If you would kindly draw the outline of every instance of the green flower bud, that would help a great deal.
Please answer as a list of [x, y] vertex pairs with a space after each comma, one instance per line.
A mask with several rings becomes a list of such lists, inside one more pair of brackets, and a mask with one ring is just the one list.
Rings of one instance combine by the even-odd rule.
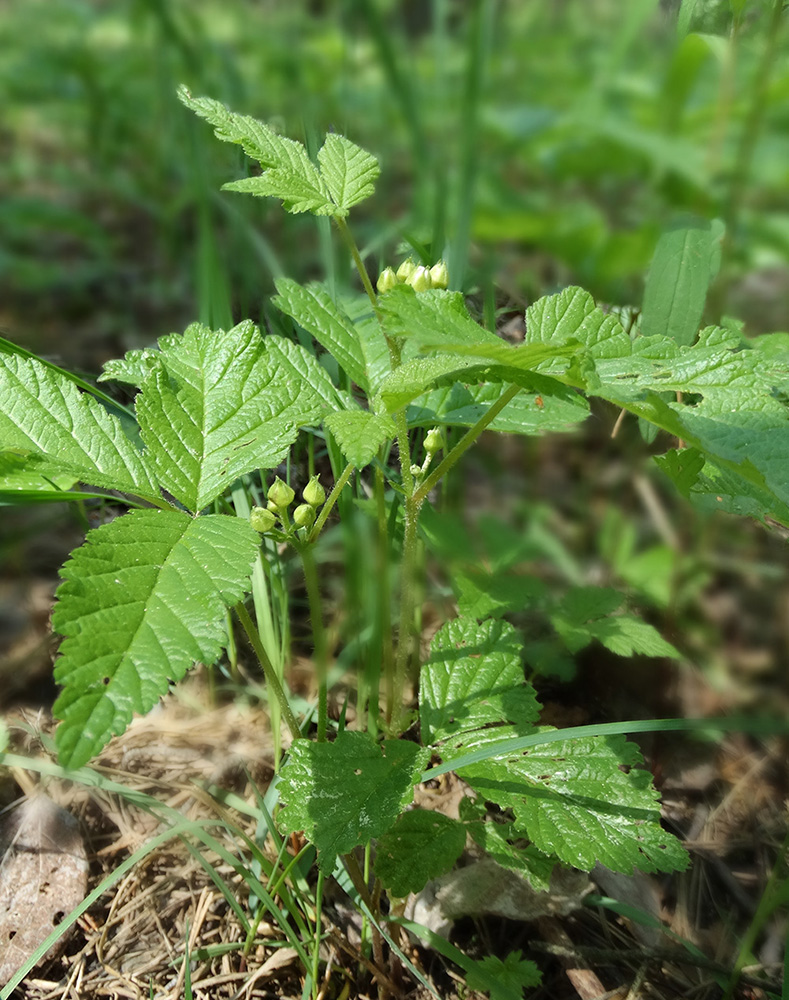
[[428, 432], [424, 440], [424, 447], [426, 452], [431, 455], [441, 450], [443, 446], [443, 440], [441, 430], [438, 428], [431, 428]]
[[266, 505], [266, 509], [276, 514], [278, 512], [278, 508], [276, 504], [272, 501], [268, 500]]
[[253, 529], [262, 534], [271, 530], [276, 523], [275, 515], [269, 510], [265, 508], [256, 506], [252, 508], [249, 520]]
[[433, 288], [447, 289], [449, 281], [448, 268], [445, 260], [441, 260], [431, 267], [429, 273]]
[[319, 481], [318, 475], [312, 477], [303, 491], [302, 495], [305, 502], [315, 508], [320, 507], [325, 501], [326, 496], [324, 488]]
[[428, 290], [432, 287], [431, 282], [429, 269], [423, 266], [419, 266], [413, 272], [407, 280], [407, 284], [411, 285], [417, 292]]
[[417, 266], [411, 258], [408, 258], [400, 264], [397, 270], [396, 275], [398, 282], [403, 283], [407, 282]]
[[314, 507], [307, 503], [298, 506], [293, 513], [293, 521], [296, 526], [302, 528], [311, 528], [316, 519], [316, 513]]
[[293, 501], [295, 497], [295, 492], [290, 486], [277, 477], [268, 492], [268, 498], [269, 504], [274, 504], [277, 510], [287, 509]]
[[411, 474], [414, 476], [418, 476], [421, 474], [422, 470], [418, 464], [414, 463], [410, 467]]
[[398, 283], [397, 275], [396, 274], [392, 267], [387, 267], [382, 271], [377, 280], [377, 289], [379, 293], [384, 293], [395, 287]]

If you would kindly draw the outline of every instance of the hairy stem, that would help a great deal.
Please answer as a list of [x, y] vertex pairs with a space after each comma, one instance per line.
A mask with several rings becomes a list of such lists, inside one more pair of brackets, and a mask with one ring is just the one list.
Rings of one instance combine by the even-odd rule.
[[308, 543], [312, 543], [320, 533], [334, 506], [342, 490], [348, 481], [355, 467], [353, 463], [349, 463], [345, 468], [334, 486], [308, 536]]
[[263, 645], [258, 632], [249, 615], [242, 601], [234, 607], [235, 613], [249, 640], [262, 667], [268, 688], [274, 695], [280, 707], [283, 716], [294, 740], [300, 738], [301, 734], [298, 722], [290, 707], [282, 685]]
[[377, 298], [368, 274], [355, 241], [344, 219], [340, 216], [335, 216], [335, 222], [342, 238], [351, 255], [360, 277], [365, 290], [372, 303], [377, 312]]

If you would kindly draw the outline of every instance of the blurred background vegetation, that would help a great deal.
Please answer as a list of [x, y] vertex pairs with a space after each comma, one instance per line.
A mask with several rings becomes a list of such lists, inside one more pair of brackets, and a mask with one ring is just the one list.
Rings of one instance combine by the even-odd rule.
[[[250, 168], [239, 151], [220, 142], [175, 99], [178, 83], [269, 122], [315, 151], [327, 129], [342, 132], [380, 158], [383, 173], [374, 197], [354, 212], [351, 225], [372, 273], [410, 253], [429, 261], [447, 257], [452, 285], [463, 290], [485, 324], [518, 338], [517, 318], [531, 301], [571, 283], [583, 284], [601, 303], [638, 310], [652, 254], [662, 231], [686, 214], [726, 224], [722, 268], [708, 299], [706, 322], [735, 316], [749, 335], [789, 328], [789, 71], [786, 16], [776, 0], [404, 0], [5, 0], [0, 11], [0, 324], [7, 337], [64, 365], [95, 373], [103, 362], [198, 319], [218, 326], [247, 316], [283, 331], [284, 319], [267, 304], [276, 274], [324, 278], [340, 293], [355, 280], [326, 220], [287, 215], [273, 202], [218, 191]], [[624, 587], [670, 637], [715, 674], [738, 650], [759, 678], [774, 684], [789, 641], [780, 624], [786, 595], [785, 540], [740, 522], [692, 515], [650, 469], [649, 450], [634, 425], [610, 441], [616, 414], [595, 413], [581, 435], [516, 442], [472, 456], [482, 474], [454, 487], [528, 542], [510, 549], [531, 565], [541, 558], [561, 585], [598, 581]], [[364, 528], [345, 529], [345, 582], [351, 607], [364, 608]], [[30, 551], [18, 548], [17, 512], [5, 518], [6, 573], [30, 565]], [[38, 510], [23, 530], [38, 543], [53, 515]], [[479, 558], [496, 565], [483, 540]]]

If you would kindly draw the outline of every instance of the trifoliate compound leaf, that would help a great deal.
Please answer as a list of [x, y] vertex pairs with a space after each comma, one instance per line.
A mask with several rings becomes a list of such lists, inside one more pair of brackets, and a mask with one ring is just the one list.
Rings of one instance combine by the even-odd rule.
[[127, 434], [119, 418], [109, 413], [95, 397], [86, 392], [81, 392], [73, 380], [32, 358], [3, 353], [0, 357], [0, 439], [5, 449], [13, 449], [41, 456], [40, 470], [48, 468], [51, 475], [71, 476], [93, 486], [125, 492], [157, 502], [161, 495], [156, 476], [145, 456]]
[[290, 316], [319, 342], [335, 359], [354, 383], [367, 391], [368, 383], [365, 360], [355, 327], [349, 318], [333, 300], [324, 287], [317, 282], [303, 287], [289, 278], [279, 278], [275, 283], [279, 294], [271, 300], [280, 310]]
[[54, 676], [63, 689], [53, 711], [62, 721], [55, 736], [63, 766], [79, 767], [100, 751], [113, 734], [122, 733], [134, 714], [150, 710], [173, 682], [179, 680], [197, 659], [210, 665], [217, 659], [226, 640], [225, 609], [244, 598], [252, 565], [259, 549], [259, 537], [245, 520], [224, 516], [191, 517], [181, 511], [136, 510], [90, 532], [60, 572], [63, 578], [52, 620], [54, 629], [64, 637]]
[[379, 164], [375, 157], [341, 135], [329, 133], [318, 155], [322, 178], [338, 210], [335, 214], [346, 215], [350, 208], [369, 197], [374, 192], [374, 183], [380, 172]]
[[677, 840], [661, 828], [657, 796], [649, 773], [635, 766], [642, 761], [637, 748], [621, 736], [569, 740], [538, 746], [462, 768], [462, 776], [482, 798], [514, 813], [514, 829], [522, 833], [543, 853], [556, 856], [566, 864], [589, 871], [597, 861], [615, 871], [630, 873], [636, 868], [647, 872], [685, 869], [689, 859]]
[[521, 656], [522, 637], [512, 626], [503, 621], [491, 620], [480, 623], [463, 617], [449, 622], [439, 630], [432, 642], [430, 655], [422, 670], [420, 678], [420, 716], [423, 740], [433, 744], [485, 726], [511, 723], [528, 730], [540, 713], [533, 687], [525, 683]]
[[260, 163], [264, 170], [261, 176], [248, 178], [222, 186], [226, 189], [279, 198], [287, 210], [294, 213], [308, 211], [318, 215], [336, 214], [336, 208], [331, 199], [326, 185], [302, 144], [278, 135], [273, 129], [254, 118], [232, 112], [224, 104], [209, 98], [193, 98], [184, 86], [178, 90], [179, 99], [188, 107], [211, 124], [218, 139], [240, 145], [246, 154]]
[[335, 411], [324, 418], [324, 424], [330, 430], [347, 461], [352, 463], [358, 468], [363, 468], [372, 461], [381, 445], [395, 436], [396, 429], [392, 418], [385, 414], [378, 415], [366, 410]]
[[504, 961], [494, 956], [489, 956], [474, 962], [466, 968], [466, 983], [470, 989], [489, 994], [491, 1000], [522, 1000], [524, 990], [540, 985], [542, 976], [534, 961], [523, 959], [521, 950], [509, 953]]
[[419, 809], [401, 813], [392, 828], [378, 840], [374, 870], [376, 875], [393, 896], [402, 897], [421, 891], [428, 882], [450, 870], [464, 849], [466, 838], [465, 825], [440, 813]]
[[336, 398], [336, 392], [327, 374], [306, 350], [279, 337], [261, 338], [253, 324], [247, 320], [227, 332], [211, 330], [199, 324], [192, 324], [182, 336], [165, 337], [159, 363], [145, 381], [136, 405], [143, 439], [152, 463], [166, 489], [188, 509], [197, 512], [226, 490], [237, 477], [252, 470], [274, 468], [284, 457], [302, 425], [317, 421]]
[[680, 344], [689, 345], [695, 338], [699, 328], [709, 286], [719, 270], [724, 227], [720, 221], [693, 218], [676, 220], [662, 234], [658, 242], [646, 282], [641, 319], [641, 333], [645, 336], [659, 335], [668, 337]]
[[280, 815], [287, 831], [303, 831], [318, 850], [319, 865], [322, 871], [331, 872], [337, 856], [382, 835], [390, 828], [401, 811], [413, 799], [413, 790], [427, 759], [426, 753], [415, 744], [404, 740], [385, 740], [381, 745], [365, 732], [343, 731], [333, 743], [298, 740], [291, 747], [278, 787], [285, 809]]

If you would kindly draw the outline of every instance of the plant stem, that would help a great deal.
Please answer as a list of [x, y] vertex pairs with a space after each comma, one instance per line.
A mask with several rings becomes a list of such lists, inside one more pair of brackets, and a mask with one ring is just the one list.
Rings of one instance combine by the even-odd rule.
[[322, 613], [322, 605], [316, 565], [311, 544], [308, 542], [297, 547], [301, 556], [309, 604], [313, 641], [315, 668], [318, 685], [318, 704], [317, 737], [318, 743], [326, 740], [328, 709], [328, 692], [327, 683], [328, 651]]
[[344, 219], [340, 216], [335, 216], [335, 222], [343, 240], [352, 257], [365, 289], [371, 301], [374, 308], [377, 312], [377, 298], [371, 282], [354, 239]]
[[404, 533], [401, 563], [399, 626], [397, 648], [392, 683], [387, 677], [387, 721], [396, 728], [399, 728], [403, 712], [403, 697], [412, 647], [416, 583], [415, 577], [417, 546], [417, 528], [420, 503], [415, 502], [414, 497], [410, 496], [405, 499], [404, 510]]
[[516, 395], [521, 391], [521, 386], [512, 384], [488, 410], [464, 435], [416, 491], [413, 498], [420, 506], [431, 491], [446, 474], [456, 463], [462, 455], [477, 439], [481, 433]]
[[[391, 597], [389, 567], [389, 544], [388, 527], [385, 502], [385, 479], [383, 467], [380, 463], [376, 466], [375, 481], [375, 489], [377, 524], [378, 564], [378, 595], [380, 623], [381, 663], [380, 673], [384, 676], [387, 688], [386, 694], [388, 706], [390, 698], [390, 687], [394, 691], [394, 663], [391, 615]], [[374, 735], [378, 732], [380, 707], [379, 702], [380, 682], [371, 693], [371, 702], [368, 714], [368, 730]]]
[[263, 645], [258, 632], [249, 615], [242, 601], [235, 606], [235, 612], [252, 646], [264, 672], [265, 679], [269, 689], [274, 695], [280, 707], [293, 739], [299, 739], [301, 734], [298, 722], [291, 709], [283, 688]]
[[308, 536], [307, 543], [311, 544], [318, 536], [330, 514], [342, 490], [348, 481], [355, 467], [353, 463], [348, 463], [340, 476], [337, 480], [318, 517], [313, 527]]
[[322, 928], [321, 923], [322, 919], [321, 915], [323, 895], [323, 889], [325, 876], [323, 872], [319, 870], [315, 896], [316, 902], [315, 927], [315, 935], [313, 947], [312, 961], [313, 997], [317, 999], [319, 992], [319, 967], [320, 947]]

